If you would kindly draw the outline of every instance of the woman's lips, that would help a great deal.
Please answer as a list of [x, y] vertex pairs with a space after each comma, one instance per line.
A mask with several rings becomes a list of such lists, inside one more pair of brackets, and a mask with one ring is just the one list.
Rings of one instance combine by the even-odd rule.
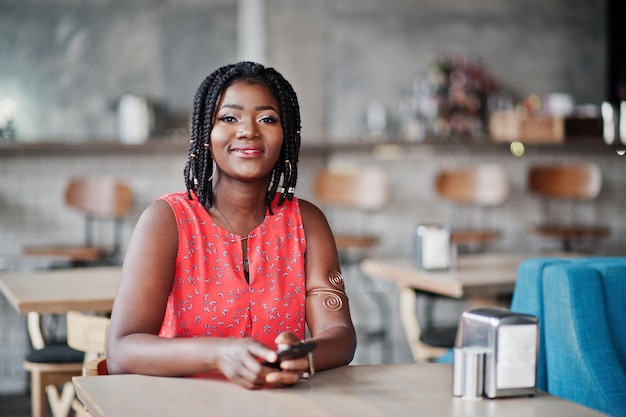
[[233, 151], [239, 155], [246, 156], [256, 156], [261, 154], [262, 150], [258, 148], [250, 147], [247, 147], [243, 148], [235, 148]]

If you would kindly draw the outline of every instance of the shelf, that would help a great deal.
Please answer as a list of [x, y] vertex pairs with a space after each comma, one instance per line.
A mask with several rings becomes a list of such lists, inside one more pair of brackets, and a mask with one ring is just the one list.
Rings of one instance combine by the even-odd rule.
[[[432, 149], [436, 152], [448, 153], [461, 150], [469, 152], [509, 152], [509, 143], [497, 143], [486, 140], [443, 139], [418, 142], [411, 142], [395, 139], [356, 139], [350, 142], [328, 143], [304, 139], [300, 153], [301, 157], [316, 156], [327, 156], [333, 153], [344, 153], [349, 152], [378, 154], [395, 150], [401, 152], [414, 150], [418, 151], [422, 148]], [[48, 156], [72, 154], [77, 155], [84, 155], [100, 153], [112, 154], [121, 153], [151, 154], [174, 153], [186, 154], [188, 147], [188, 143], [183, 141], [174, 141], [163, 139], [152, 139], [142, 144], [134, 145], [128, 145], [113, 141], [56, 142], [50, 141], [34, 143], [0, 143], [0, 157]], [[626, 146], [617, 145], [609, 146], [605, 145], [601, 138], [579, 138], [575, 140], [567, 141], [563, 144], [526, 145], [527, 152], [533, 152], [566, 153], [571, 152], [612, 153]]]
[[151, 153], [170, 153], [174, 152], [184, 154], [187, 150], [187, 144], [183, 142], [175, 142], [163, 140], [153, 140], [142, 144], [134, 145], [129, 145], [112, 141], [108, 142], [102, 141], [69, 142], [49, 142], [27, 143], [0, 144], [0, 156], [25, 156], [48, 155], [85, 154], [102, 153], [138, 153], [142, 154]]

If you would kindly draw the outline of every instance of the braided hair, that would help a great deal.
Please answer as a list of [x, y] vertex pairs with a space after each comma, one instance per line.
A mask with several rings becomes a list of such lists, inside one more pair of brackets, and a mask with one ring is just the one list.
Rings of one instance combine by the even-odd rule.
[[278, 101], [283, 134], [283, 141], [279, 158], [271, 173], [266, 200], [271, 214], [271, 203], [276, 192], [280, 192], [278, 206], [282, 205], [286, 199], [292, 200], [297, 180], [297, 165], [301, 139], [300, 130], [300, 112], [297, 97], [290, 83], [276, 70], [257, 63], [244, 61], [221, 67], [206, 77], [198, 89], [194, 99], [191, 123], [191, 134], [188, 158], [184, 170], [184, 174], [188, 198], [193, 199], [191, 191], [195, 193], [200, 203], [207, 207], [211, 207], [213, 203], [213, 190], [212, 183], [214, 172], [214, 162], [210, 146], [210, 139], [216, 107], [223, 92], [232, 84], [239, 81], [250, 81], [266, 85]]

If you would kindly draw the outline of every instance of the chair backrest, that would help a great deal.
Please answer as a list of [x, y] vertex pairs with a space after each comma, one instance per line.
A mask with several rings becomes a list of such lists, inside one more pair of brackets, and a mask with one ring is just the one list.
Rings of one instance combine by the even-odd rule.
[[569, 259], [539, 258], [526, 260], [520, 265], [511, 307], [512, 311], [536, 315], [539, 319], [540, 326], [539, 353], [537, 365], [537, 387], [557, 396], [579, 403], [614, 416], [626, 416], [626, 323], [623, 319], [624, 303], [626, 296], [626, 257], [590, 257]]
[[106, 341], [110, 319], [108, 317], [91, 315], [76, 311], [69, 311], [67, 314], [67, 337], [68, 345], [77, 350], [85, 352], [85, 358], [84, 362], [86, 363], [105, 354]]
[[489, 164], [487, 163], [459, 169], [442, 170], [436, 175], [435, 186], [437, 192], [441, 197], [457, 203], [486, 207], [493, 206], [497, 206], [505, 202], [509, 195], [509, 178], [504, 168], [498, 164]]
[[132, 207], [133, 199], [132, 191], [128, 185], [122, 181], [113, 177], [108, 176], [100, 177], [72, 178], [69, 182], [66, 188], [65, 195], [65, 200], [67, 205], [94, 217], [109, 218], [121, 218], [127, 215]]
[[354, 170], [338, 171], [327, 169], [320, 171], [316, 177], [314, 190], [317, 198], [325, 204], [342, 207], [353, 208], [367, 210], [376, 210], [385, 206], [388, 202], [390, 198], [390, 189], [388, 175], [384, 170], [376, 168], [363, 168], [365, 169]]
[[[108, 375], [108, 370], [105, 357], [106, 343], [110, 319], [108, 317], [91, 315], [77, 311], [68, 311], [66, 315], [67, 319], [67, 339], [69, 347], [85, 352], [82, 368], [82, 376], [89, 376]], [[71, 405], [77, 417], [92, 417], [92, 415], [76, 397]]]
[[602, 184], [602, 177], [601, 172], [597, 165], [590, 163], [576, 163], [569, 164], [538, 166], [534, 166], [529, 169], [528, 184], [528, 189], [537, 194], [544, 197], [557, 199], [580, 200], [591, 200], [597, 198], [600, 192]]

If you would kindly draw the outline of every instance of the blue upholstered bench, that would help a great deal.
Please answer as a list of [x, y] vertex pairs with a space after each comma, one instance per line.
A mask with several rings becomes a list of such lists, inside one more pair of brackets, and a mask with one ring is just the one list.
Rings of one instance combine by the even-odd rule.
[[520, 265], [511, 307], [512, 311], [535, 315], [539, 318], [540, 328], [537, 387], [557, 396], [565, 398], [613, 416], [626, 417], [626, 257], [592, 257], [567, 259], [545, 258], [528, 259]]

